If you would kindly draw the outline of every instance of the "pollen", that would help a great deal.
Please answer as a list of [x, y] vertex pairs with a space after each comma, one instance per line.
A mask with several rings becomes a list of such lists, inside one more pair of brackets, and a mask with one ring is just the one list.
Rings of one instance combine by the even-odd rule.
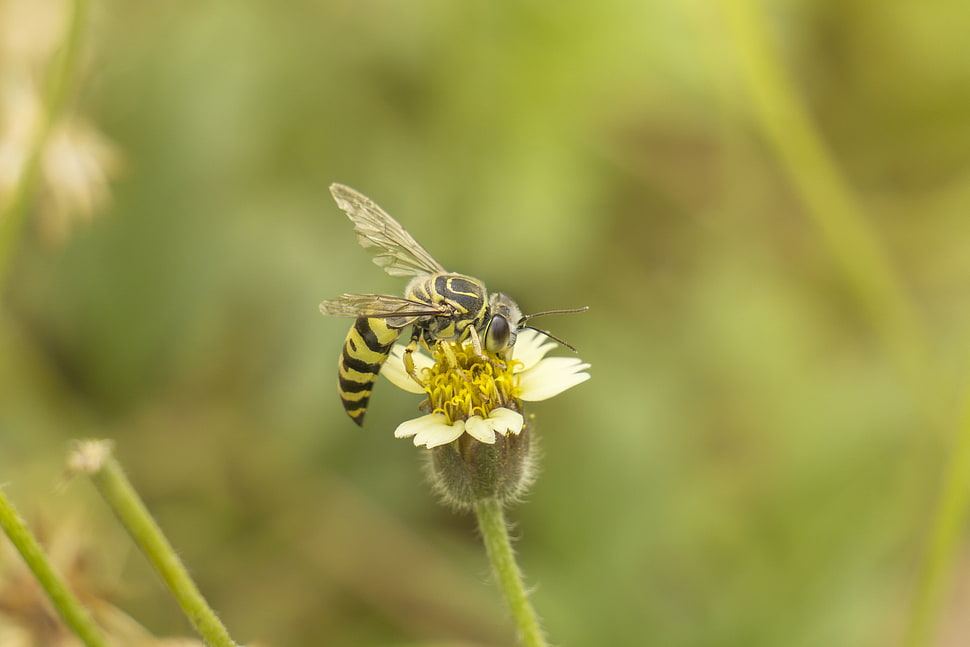
[[475, 415], [487, 418], [492, 411], [498, 408], [520, 410], [519, 398], [521, 391], [518, 377], [513, 373], [519, 362], [502, 360], [496, 354], [483, 350], [481, 355], [477, 354], [471, 345], [454, 342], [438, 342], [432, 350], [434, 362], [432, 367], [422, 369], [423, 386], [428, 395], [429, 411], [433, 413], [442, 413], [451, 425], [458, 420], [465, 420]]

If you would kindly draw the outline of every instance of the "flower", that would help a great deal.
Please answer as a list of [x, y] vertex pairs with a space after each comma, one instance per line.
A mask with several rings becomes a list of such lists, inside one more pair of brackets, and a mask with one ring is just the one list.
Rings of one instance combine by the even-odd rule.
[[414, 445], [429, 448], [429, 473], [434, 488], [445, 502], [459, 509], [469, 509], [485, 499], [495, 499], [504, 503], [520, 500], [534, 477], [535, 461], [530, 420], [522, 414], [522, 402], [548, 399], [588, 379], [589, 364], [575, 358], [545, 356], [556, 344], [528, 329], [520, 332], [514, 347], [503, 356], [481, 349], [477, 351], [471, 342], [439, 342], [432, 345], [430, 357], [417, 351], [409, 355], [413, 365], [409, 373], [405, 360], [408, 356], [403, 346], [396, 346], [381, 370], [392, 383], [407, 391], [428, 396], [420, 407], [426, 414], [400, 424], [394, 432], [397, 438], [413, 437]]
[[484, 357], [477, 354], [471, 343], [440, 342], [433, 349], [433, 358], [417, 351], [412, 354], [415, 374], [424, 382], [419, 385], [404, 366], [405, 346], [395, 346], [382, 371], [385, 377], [403, 390], [428, 396], [426, 415], [402, 423], [395, 431], [395, 438], [413, 437], [415, 445], [431, 448], [451, 443], [466, 434], [481, 443], [495, 444], [497, 436], [517, 435], [523, 430], [525, 420], [521, 412], [521, 402], [546, 400], [589, 379], [588, 364], [578, 358], [545, 356], [556, 344], [527, 328], [519, 333], [510, 359], [504, 360], [483, 350]]
[[[74, 222], [89, 221], [110, 202], [109, 180], [120, 172], [121, 157], [116, 147], [84, 119], [74, 115], [64, 115], [51, 125], [40, 152], [40, 176], [43, 193], [38, 214], [42, 235], [51, 242], [60, 243], [66, 240]], [[5, 207], [13, 198], [17, 186], [26, 170], [33, 146], [44, 117], [44, 107], [37, 88], [5, 78], [0, 89], [0, 207]]]
[[460, 419], [451, 424], [443, 413], [432, 413], [403, 423], [395, 430], [395, 437], [404, 438], [413, 436], [415, 445], [431, 448], [452, 442], [466, 432], [479, 441], [488, 444], [493, 444], [496, 439], [496, 433], [519, 433], [523, 426], [524, 420], [521, 413], [504, 407], [495, 409], [486, 418], [475, 414], [464, 420]]
[[51, 243], [65, 242], [75, 222], [88, 222], [110, 202], [109, 181], [121, 172], [122, 161], [119, 149], [87, 121], [55, 100], [59, 93], [46, 86], [53, 82], [38, 77], [37, 70], [47, 68], [60, 85], [71, 81], [65, 74], [58, 76], [58, 51], [61, 57], [79, 57], [77, 51], [63, 53], [69, 44], [79, 41], [69, 37], [68, 3], [34, 0], [0, 1], [0, 212], [14, 204], [25, 183], [36, 175], [39, 198], [36, 211], [41, 235]]

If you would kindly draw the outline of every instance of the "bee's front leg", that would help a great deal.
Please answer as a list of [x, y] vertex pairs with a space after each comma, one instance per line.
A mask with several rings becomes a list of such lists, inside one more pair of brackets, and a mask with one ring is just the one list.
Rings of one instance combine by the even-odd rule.
[[477, 330], [474, 325], [470, 325], [467, 329], [469, 332], [472, 346], [474, 351], [477, 356], [483, 359], [488, 359], [484, 352], [482, 343]]
[[413, 358], [413, 354], [416, 349], [421, 336], [421, 330], [415, 326], [412, 331], [411, 339], [405, 349], [403, 358], [403, 362], [407, 373], [417, 384], [423, 388], [425, 387], [424, 381], [417, 374]]
[[468, 328], [470, 335], [471, 344], [476, 355], [483, 360], [502, 370], [506, 369], [507, 365], [502, 360], [485, 353], [478, 331], [474, 326], [469, 326]]
[[[443, 341], [439, 341], [434, 342], [444, 355], [454, 372], [458, 374], [467, 385], [479, 391], [479, 396], [486, 402], [490, 402], [490, 398], [477, 387], [468, 372], [468, 369], [462, 367], [461, 363], [458, 358], [452, 345], [455, 342]], [[486, 361], [490, 361], [486, 356]], [[479, 356], [484, 357], [481, 353]]]

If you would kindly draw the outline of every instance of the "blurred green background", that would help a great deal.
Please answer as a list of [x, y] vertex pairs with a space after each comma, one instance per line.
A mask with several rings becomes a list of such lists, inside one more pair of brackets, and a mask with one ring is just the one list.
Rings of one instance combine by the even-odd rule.
[[[420, 451], [390, 435], [397, 423], [416, 414], [416, 398], [379, 383], [364, 430], [345, 418], [335, 392], [336, 362], [349, 322], [320, 317], [316, 304], [343, 291], [401, 293], [404, 286], [373, 265], [326, 189], [334, 180], [351, 185], [378, 201], [444, 264], [514, 296], [526, 311], [590, 305], [590, 312], [543, 321], [592, 364], [592, 381], [535, 407], [542, 448], [542, 472], [526, 503], [513, 509], [521, 561], [555, 645], [787, 646], [895, 644], [903, 632], [967, 362], [970, 271], [970, 68], [965, 57], [970, 11], [964, 2], [762, 2], [777, 54], [894, 268], [930, 343], [925, 374], [904, 376], [878, 331], [881, 313], [868, 311], [765, 137], [739, 65], [740, 40], [719, 4], [642, 2], [248, 1], [94, 2], [75, 105], [116, 146], [125, 162], [104, 214], [55, 246], [28, 226], [4, 288], [0, 313], [0, 481], [31, 521], [52, 528], [73, 518], [100, 588], [157, 635], [191, 633], [178, 610], [87, 482], [56, 489], [70, 438], [114, 438], [119, 458], [236, 639], [275, 645], [511, 645], [513, 630], [478, 543], [473, 520], [439, 507], [423, 477]], [[958, 588], [943, 622], [940, 644], [957, 644], [970, 628]], [[910, 387], [915, 381], [940, 398], [930, 406]], [[959, 559], [954, 582], [967, 582], [967, 559]]]

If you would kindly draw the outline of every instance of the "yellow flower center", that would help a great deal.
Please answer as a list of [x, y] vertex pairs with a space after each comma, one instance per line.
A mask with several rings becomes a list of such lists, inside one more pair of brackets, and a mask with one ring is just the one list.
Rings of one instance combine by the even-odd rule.
[[518, 400], [521, 390], [518, 377], [514, 372], [522, 363], [514, 360], [506, 362], [493, 353], [483, 350], [484, 357], [476, 353], [472, 345], [455, 342], [439, 342], [433, 347], [432, 356], [435, 362], [432, 367], [422, 369], [423, 386], [428, 394], [430, 412], [444, 414], [450, 424], [477, 415], [486, 418], [495, 408], [519, 409]]

